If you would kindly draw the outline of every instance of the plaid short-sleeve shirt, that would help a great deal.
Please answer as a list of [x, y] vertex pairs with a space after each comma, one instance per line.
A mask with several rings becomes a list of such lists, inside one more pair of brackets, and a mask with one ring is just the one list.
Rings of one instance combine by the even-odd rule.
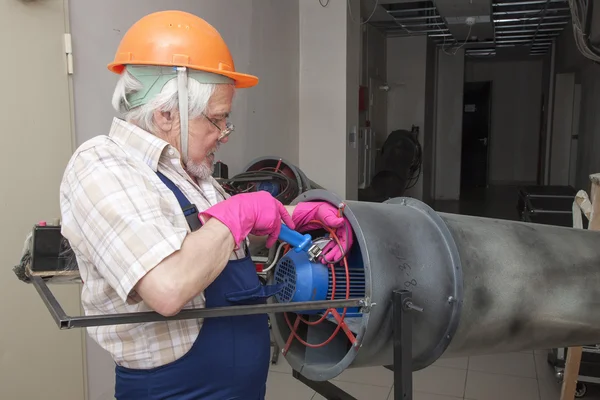
[[[86, 315], [152, 311], [135, 293], [134, 287], [143, 276], [165, 258], [179, 249], [190, 229], [174, 195], [158, 178], [156, 171], [160, 171], [171, 180], [200, 211], [226, 198], [227, 194], [212, 177], [203, 181], [196, 181], [190, 178], [181, 166], [179, 152], [166, 142], [132, 124], [115, 118], [109, 134], [95, 137], [78, 148], [67, 165], [60, 188], [61, 223], [63, 236], [68, 239], [75, 253], [83, 282], [82, 303]], [[88, 328], [88, 333], [96, 342], [110, 353], [117, 364], [130, 368], [144, 369], [153, 368], [177, 360], [191, 348], [202, 326], [201, 319], [94, 327]], [[183, 308], [204, 307], [204, 297], [201, 293]], [[232, 252], [231, 260], [244, 257], [244, 250]]]

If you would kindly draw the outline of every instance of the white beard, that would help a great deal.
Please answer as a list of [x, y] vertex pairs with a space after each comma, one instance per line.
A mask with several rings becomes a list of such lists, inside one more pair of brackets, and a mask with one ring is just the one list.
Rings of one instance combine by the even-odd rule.
[[199, 164], [187, 161], [189, 162], [186, 165], [186, 169], [189, 174], [196, 178], [200, 180], [204, 180], [208, 178], [212, 175], [214, 171], [214, 167], [211, 162], [210, 166], [205, 162]]
[[220, 143], [218, 143], [214, 150], [207, 154], [207, 158], [204, 162], [200, 163], [195, 163], [189, 160], [186, 164], [186, 171], [192, 176], [200, 180], [204, 180], [208, 178], [212, 175], [214, 171], [214, 167], [213, 162], [215, 153], [217, 152], [220, 146]]

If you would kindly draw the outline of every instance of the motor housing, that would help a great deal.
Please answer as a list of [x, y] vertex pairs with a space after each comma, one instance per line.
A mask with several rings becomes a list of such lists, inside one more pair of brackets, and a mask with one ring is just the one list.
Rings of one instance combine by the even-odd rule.
[[[357, 252], [350, 255], [348, 273], [346, 274], [345, 265], [326, 265], [318, 261], [310, 262], [308, 252], [301, 252], [289, 251], [278, 262], [275, 268], [273, 280], [277, 284], [283, 285], [282, 290], [276, 294], [277, 301], [281, 303], [294, 302], [331, 300], [344, 299], [347, 293], [346, 288], [349, 287], [349, 298], [362, 298], [365, 294], [365, 273], [362, 261]], [[357, 307], [346, 310], [346, 317], [350, 318], [362, 315]], [[309, 310], [301, 314], [323, 314], [327, 310]], [[342, 309], [337, 311], [341, 313]]]

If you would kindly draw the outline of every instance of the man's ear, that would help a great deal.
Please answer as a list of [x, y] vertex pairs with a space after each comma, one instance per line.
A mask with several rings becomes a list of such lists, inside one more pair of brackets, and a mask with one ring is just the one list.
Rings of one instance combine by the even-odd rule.
[[155, 124], [159, 130], [163, 133], [168, 134], [173, 128], [174, 119], [173, 118], [173, 114], [169, 112], [165, 112], [156, 110], [153, 114]]

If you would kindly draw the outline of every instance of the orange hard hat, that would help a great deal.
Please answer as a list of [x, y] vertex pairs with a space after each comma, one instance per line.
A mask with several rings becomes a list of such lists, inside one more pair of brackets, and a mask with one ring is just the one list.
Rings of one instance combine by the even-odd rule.
[[115, 73], [120, 74], [126, 65], [151, 65], [180, 67], [209, 72], [225, 76], [233, 80], [237, 88], [245, 88], [255, 86], [258, 82], [258, 78], [254, 76], [240, 73], [235, 71], [234, 63], [228, 47], [219, 33], [215, 28], [204, 20], [190, 13], [170, 10], [153, 13], [145, 16], [136, 22], [126, 33], [120, 43], [113, 62], [108, 65], [108, 69]]

